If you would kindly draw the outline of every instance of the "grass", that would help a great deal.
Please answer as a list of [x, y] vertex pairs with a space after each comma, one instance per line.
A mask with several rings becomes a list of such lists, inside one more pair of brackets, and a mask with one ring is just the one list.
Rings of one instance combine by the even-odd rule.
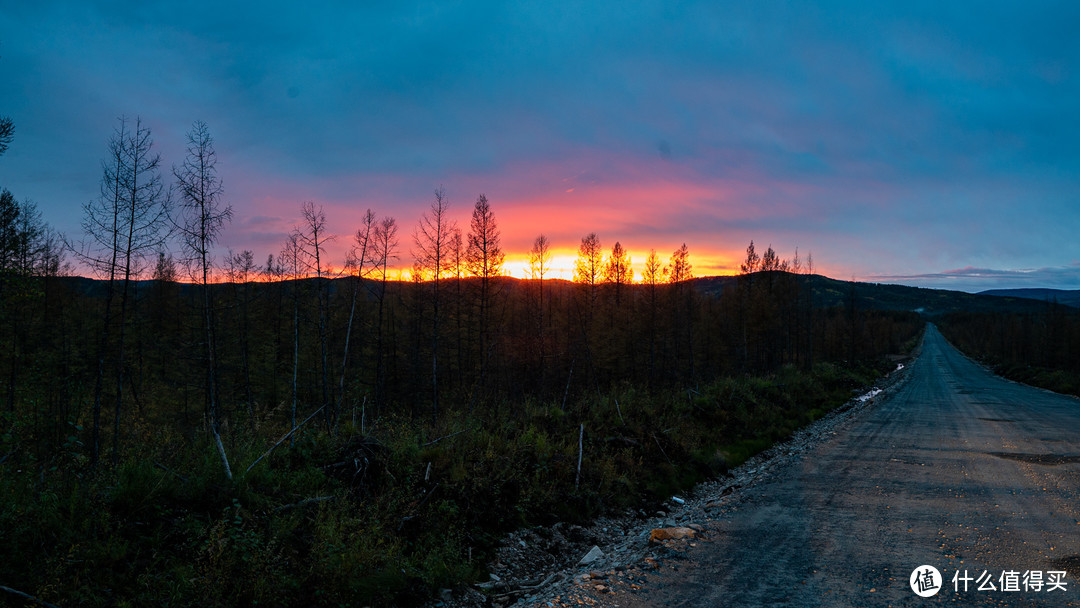
[[[283, 445], [247, 474], [242, 470], [267, 448], [262, 442], [240, 441], [230, 450], [236, 480], [226, 481], [210, 443], [144, 428], [132, 456], [113, 469], [87, 474], [79, 445], [45, 462], [23, 454], [18, 467], [5, 466], [0, 482], [0, 568], [6, 584], [63, 605], [346, 606], [416, 604], [438, 590], [481, 577], [495, 541], [509, 529], [558, 521], [581, 523], [601, 514], [652, 506], [702, 480], [724, 473], [840, 404], [893, 365], [884, 362], [850, 369], [823, 363], [809, 373], [789, 367], [767, 376], [726, 378], [690, 392], [656, 394], [628, 384], [561, 409], [557, 403], [504, 403], [499, 417], [450, 409], [437, 427], [389, 415], [364, 437], [349, 427], [336, 437], [312, 430], [300, 433], [294, 446]], [[580, 484], [577, 480], [578, 432], [585, 425]], [[15, 420], [2, 447], [18, 445], [19, 423]]]

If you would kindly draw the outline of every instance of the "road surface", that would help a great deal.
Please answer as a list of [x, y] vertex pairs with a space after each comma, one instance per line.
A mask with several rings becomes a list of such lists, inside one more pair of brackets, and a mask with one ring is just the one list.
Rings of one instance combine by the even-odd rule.
[[[865, 409], [833, 437], [761, 483], [744, 489], [729, 511], [708, 525], [709, 537], [689, 550], [686, 559], [673, 561], [648, 576], [641, 589], [596, 598], [605, 606], [930, 606], [935, 605], [1080, 606], [1080, 400], [1000, 379], [962, 355], [929, 325], [920, 354], [897, 389], [871, 408]], [[913, 592], [908, 578], [919, 565], [934, 565], [942, 575], [938, 594], [924, 599]], [[1064, 571], [1065, 589], [1049, 590], [1050, 573]], [[973, 580], [955, 590], [952, 576], [966, 572]], [[1044, 585], [1036, 592], [1034, 572], [1041, 572]], [[1020, 591], [1002, 591], [1014, 581], [1013, 571]], [[1029, 572], [1026, 591], [1021, 577]]]

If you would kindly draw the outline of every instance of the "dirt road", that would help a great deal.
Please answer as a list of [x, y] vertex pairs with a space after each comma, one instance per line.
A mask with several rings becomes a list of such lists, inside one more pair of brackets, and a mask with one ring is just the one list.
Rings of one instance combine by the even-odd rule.
[[[726, 513], [707, 525], [708, 537], [689, 549], [685, 559], [673, 560], [644, 578], [640, 590], [617, 586], [617, 593], [593, 596], [604, 606], [769, 606], [1080, 605], [1080, 401], [1000, 379], [958, 353], [932, 325], [927, 331], [920, 357], [912, 364], [906, 381], [881, 402], [863, 411], [834, 436], [758, 484], [744, 489]], [[938, 568], [940, 592], [926, 599], [915, 594], [908, 581], [915, 567], [926, 564]], [[1049, 589], [1053, 571], [1064, 571], [1065, 589]], [[953, 575], [966, 573], [972, 580], [954, 591]], [[1036, 592], [1033, 571], [1042, 573], [1042, 589]], [[1020, 591], [1002, 591], [1015, 582]]]

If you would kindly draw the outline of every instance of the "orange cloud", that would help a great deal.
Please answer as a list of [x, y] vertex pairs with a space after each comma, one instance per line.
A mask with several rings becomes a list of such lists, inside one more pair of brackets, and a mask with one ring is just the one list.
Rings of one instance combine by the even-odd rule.
[[[752, 237], [763, 250], [773, 236], [748, 233], [746, 226], [754, 224], [764, 214], [786, 214], [791, 200], [798, 200], [806, 186], [771, 182], [766, 188], [758, 178], [704, 178], [674, 164], [609, 159], [601, 161], [578, 158], [555, 163], [534, 163], [508, 167], [496, 174], [462, 175], [445, 184], [451, 203], [451, 215], [463, 233], [467, 235], [473, 200], [482, 192], [490, 201], [501, 231], [507, 274], [521, 278], [529, 276], [528, 252], [541, 232], [548, 237], [553, 255], [549, 277], [572, 279], [580, 238], [596, 231], [607, 253], [617, 240], [630, 254], [636, 278], [640, 279], [649, 250], [655, 249], [663, 264], [682, 243], [688, 244], [696, 277], [737, 273], [747, 243]], [[430, 206], [432, 187], [426, 189], [397, 175], [369, 176], [358, 175], [341, 182], [318, 183], [315, 192], [303, 197], [294, 184], [276, 178], [262, 184], [257, 211], [249, 221], [239, 216], [224, 240], [235, 250], [254, 248], [259, 259], [280, 248], [292, 226], [298, 224], [301, 201], [311, 199], [324, 206], [333, 240], [327, 243], [329, 258], [340, 268], [365, 210], [370, 207], [380, 216], [390, 215], [398, 220], [399, 251], [395, 269], [407, 277], [412, 264], [413, 234], [419, 218]], [[776, 242], [778, 251], [789, 244]], [[762, 205], [760, 200], [781, 201]]]

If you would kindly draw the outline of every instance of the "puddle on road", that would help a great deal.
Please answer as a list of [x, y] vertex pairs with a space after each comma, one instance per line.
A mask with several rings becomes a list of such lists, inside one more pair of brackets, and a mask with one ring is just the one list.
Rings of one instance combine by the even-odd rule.
[[994, 452], [988, 452], [989, 455], [995, 456], [1000, 458], [1049, 466], [1056, 465], [1080, 462], [1080, 455], [1070, 454], [1032, 454], [1016, 453]]

